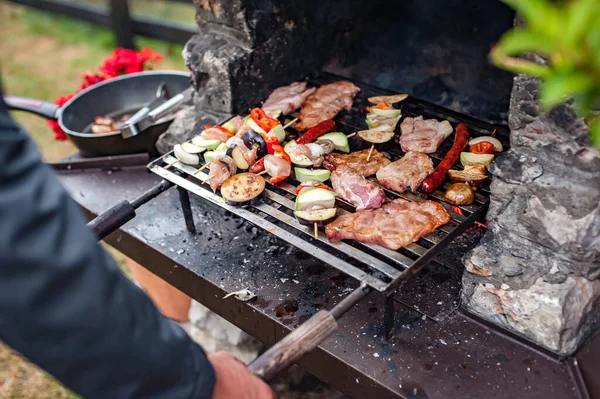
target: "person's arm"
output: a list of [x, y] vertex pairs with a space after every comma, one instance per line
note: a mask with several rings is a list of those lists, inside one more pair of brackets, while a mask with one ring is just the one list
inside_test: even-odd
[[109, 254], [98, 245], [78, 206], [68, 195], [52, 171], [42, 163], [36, 147], [10, 118], [0, 94], [0, 339], [49, 372], [71, 389], [87, 398], [211, 398], [215, 382], [215, 372], [201, 348], [192, 341], [181, 328], [160, 314], [145, 294], [122, 274]]

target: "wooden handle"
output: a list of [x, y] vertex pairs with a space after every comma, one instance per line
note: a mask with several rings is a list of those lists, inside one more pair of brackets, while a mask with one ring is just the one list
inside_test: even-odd
[[286, 336], [281, 340], [252, 362], [248, 367], [254, 374], [266, 381], [270, 381], [280, 373], [314, 349], [329, 336], [336, 331], [338, 326], [336, 321], [332, 314], [325, 310], [321, 310], [295, 330]]
[[129, 201], [122, 201], [88, 223], [88, 227], [91, 228], [99, 240], [101, 240], [108, 235], [118, 229], [136, 216], [135, 208]]

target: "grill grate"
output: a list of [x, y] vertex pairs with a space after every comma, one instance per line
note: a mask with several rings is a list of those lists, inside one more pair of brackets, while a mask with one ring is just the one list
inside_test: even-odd
[[[201, 184], [207, 177], [208, 170], [197, 173], [196, 168], [177, 162], [169, 168], [164, 168], [177, 160], [169, 153], [151, 163], [149, 169], [163, 178], [249, 221], [350, 276], [381, 292], [390, 292], [422, 268], [442, 249], [483, 215], [489, 203], [489, 186], [480, 187], [476, 193], [476, 200], [472, 205], [459, 207], [460, 211], [443, 201], [444, 192], [438, 189], [429, 196], [421, 192], [400, 194], [384, 189], [388, 198], [403, 198], [411, 201], [436, 200], [442, 204], [451, 215], [452, 221], [416, 242], [397, 251], [372, 244], [365, 244], [352, 240], [334, 243], [328, 241], [322, 231], [315, 240], [313, 229], [299, 223], [293, 215], [297, 181], [290, 178], [276, 186], [268, 183], [263, 195], [249, 207], [238, 207], [229, 205], [206, 184]], [[437, 106], [410, 97], [399, 104], [403, 117], [422, 115], [426, 118], [446, 119], [453, 125], [461, 122], [469, 126], [470, 136], [490, 135], [494, 130], [494, 126]], [[367, 98], [374, 95], [393, 94], [384, 90], [358, 83], [361, 90], [351, 110], [341, 112], [336, 118], [338, 129], [346, 133], [366, 129], [364, 108], [368, 105]], [[378, 149], [394, 161], [404, 155], [397, 143], [387, 143]], [[453, 144], [451, 135], [440, 147], [435, 154], [430, 154], [436, 166]], [[317, 86], [344, 78], [326, 74], [309, 80], [309, 84]], [[350, 139], [351, 151], [368, 148], [368, 144], [356, 136]], [[338, 214], [350, 213], [354, 207], [338, 198]], [[496, 137], [508, 148], [506, 128], [499, 128]], [[298, 116], [297, 112], [287, 117], [289, 121]], [[294, 137], [296, 132], [292, 129], [288, 129]], [[445, 183], [443, 187], [447, 188], [450, 183]]]

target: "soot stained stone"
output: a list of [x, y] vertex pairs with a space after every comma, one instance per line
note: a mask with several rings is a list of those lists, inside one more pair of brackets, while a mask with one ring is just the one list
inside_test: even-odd
[[479, 246], [465, 256], [464, 261], [466, 268], [463, 278], [463, 306], [479, 315], [514, 331], [561, 355], [571, 355], [600, 322], [600, 283], [600, 154], [590, 146], [588, 128], [576, 115], [569, 104], [562, 105], [545, 114], [536, 106], [537, 79], [517, 75], [514, 83], [509, 119], [511, 130], [511, 149], [498, 157], [489, 170], [495, 176], [491, 188], [491, 204], [488, 215], [489, 229]]

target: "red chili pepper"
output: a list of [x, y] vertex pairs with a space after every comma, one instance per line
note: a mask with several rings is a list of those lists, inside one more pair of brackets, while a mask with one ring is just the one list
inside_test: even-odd
[[309, 185], [303, 186], [301, 183], [296, 189], [296, 194], [297, 196], [300, 192], [301, 191], [306, 188], [320, 188], [330, 190], [332, 189], [328, 186], [324, 184], [316, 185]]
[[212, 128], [214, 128], [226, 134], [230, 137], [234, 136], [234, 133], [221, 126], [217, 125], [213, 126], [209, 125], [204, 125], [204, 129], [206, 130]]
[[274, 127], [280, 124], [278, 120], [268, 117], [262, 109], [258, 108], [253, 108], [250, 115], [253, 121], [266, 132], [268, 132]]
[[285, 160], [291, 165], [291, 160], [289, 156], [284, 150], [282, 146], [278, 144], [274, 145], [272, 147], [274, 151], [273, 155], [274, 155]]
[[264, 163], [264, 158], [265, 157], [261, 158], [252, 165], [250, 166], [249, 171], [253, 173], [259, 173], [264, 171], [265, 170]]
[[469, 148], [470, 152], [478, 154], [493, 154], [494, 152], [494, 146], [491, 142], [483, 141], [473, 145]]
[[276, 176], [278, 177], [273, 177], [268, 181], [272, 184], [276, 184], [286, 179], [289, 176]]
[[311, 128], [304, 134], [297, 139], [297, 144], [304, 144], [309, 143], [315, 140], [319, 137], [327, 133], [333, 131], [336, 127], [336, 123], [332, 120], [326, 120], [321, 122], [315, 126]]

